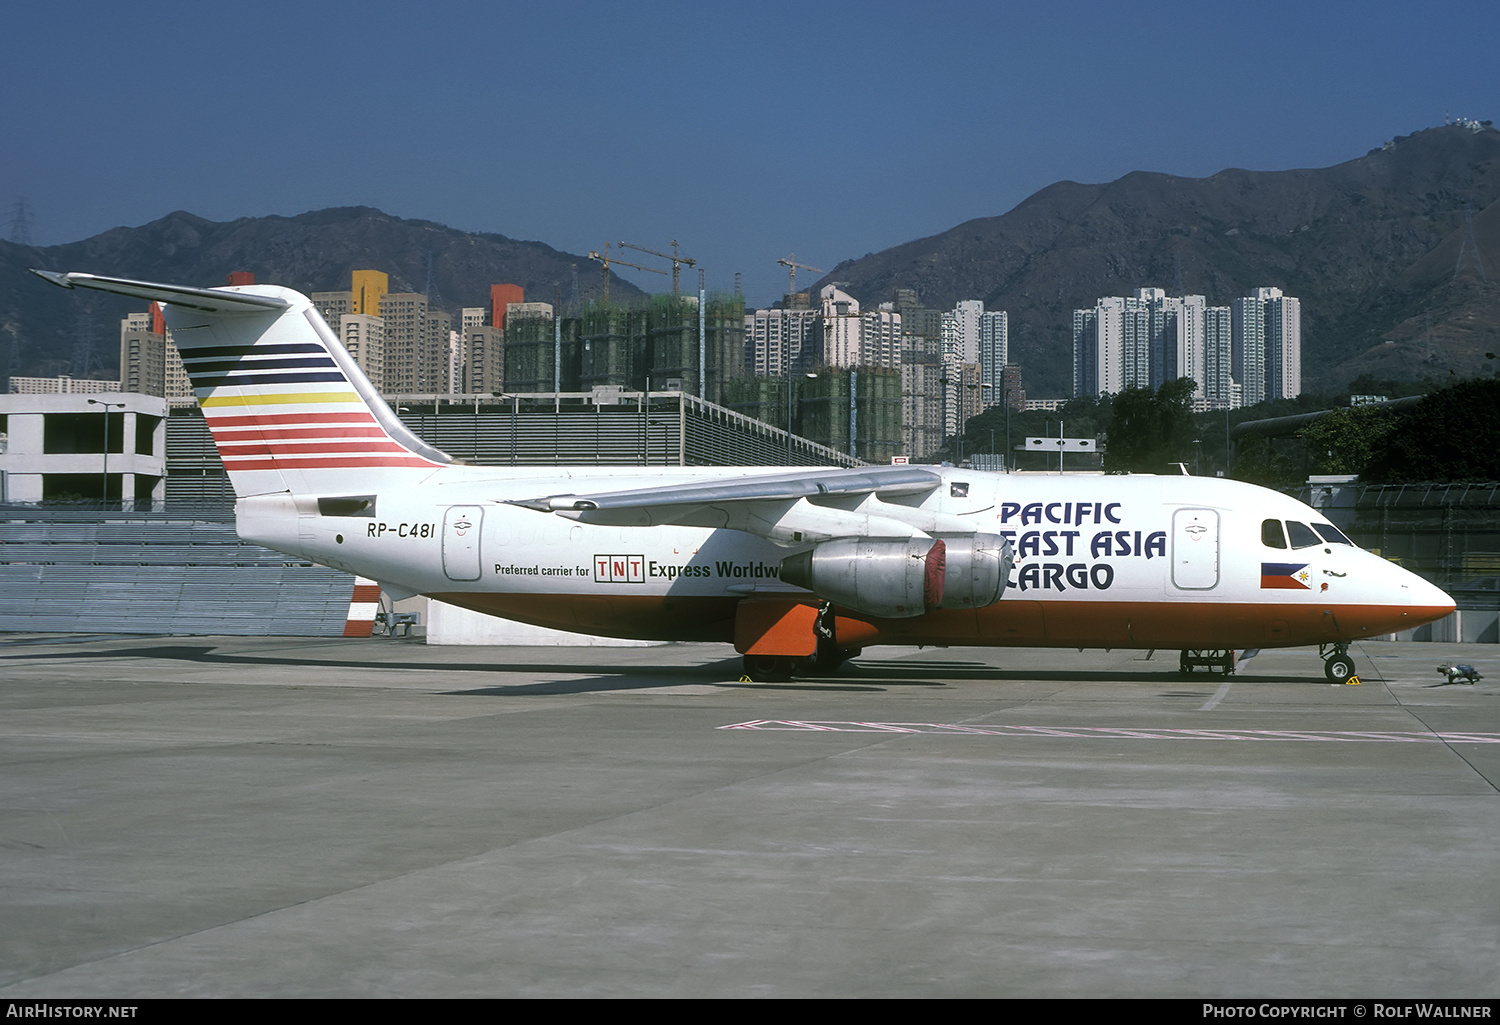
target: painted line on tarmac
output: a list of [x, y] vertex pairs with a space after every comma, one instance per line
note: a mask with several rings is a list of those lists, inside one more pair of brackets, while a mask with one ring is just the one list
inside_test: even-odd
[[1199, 711], [1212, 711], [1228, 693], [1232, 681], [1227, 678], [1216, 693], [1204, 705], [1200, 707]]
[[754, 720], [717, 727], [722, 730], [960, 735], [1036, 737], [1055, 737], [1075, 739], [1118, 739], [1248, 741], [1307, 741], [1355, 743], [1457, 743], [1500, 744], [1500, 733], [1480, 732], [1269, 730], [1182, 729], [1034, 726], [840, 721]]

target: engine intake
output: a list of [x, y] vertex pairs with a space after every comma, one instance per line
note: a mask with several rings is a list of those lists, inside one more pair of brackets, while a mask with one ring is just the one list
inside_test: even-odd
[[875, 539], [847, 538], [825, 542], [782, 561], [781, 580], [812, 591], [820, 597], [868, 615], [892, 618], [907, 618], [921, 615], [944, 604], [946, 543], [940, 539], [926, 538]]

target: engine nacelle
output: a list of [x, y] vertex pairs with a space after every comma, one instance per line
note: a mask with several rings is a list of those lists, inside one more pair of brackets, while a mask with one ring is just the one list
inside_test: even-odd
[[941, 608], [986, 608], [1000, 600], [1013, 567], [1013, 552], [1007, 540], [997, 534], [976, 533], [943, 537], [946, 547], [946, 574]]
[[868, 615], [891, 618], [910, 618], [940, 607], [944, 598], [946, 542], [938, 539], [913, 537], [897, 539], [846, 538], [825, 542], [782, 561], [781, 580], [812, 591], [819, 597]]

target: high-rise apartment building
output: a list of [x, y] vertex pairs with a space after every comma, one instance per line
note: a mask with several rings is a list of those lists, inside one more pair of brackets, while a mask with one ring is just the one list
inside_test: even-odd
[[811, 372], [824, 362], [820, 344], [821, 309], [762, 309], [744, 314], [747, 370], [758, 376], [780, 376], [786, 373]]
[[1122, 330], [1125, 300], [1119, 297], [1101, 298], [1093, 309], [1075, 309], [1073, 316], [1073, 362], [1074, 372], [1073, 395], [1078, 396], [1097, 396], [1104, 393], [1115, 394], [1124, 389]]
[[334, 331], [338, 333], [342, 317], [355, 313], [354, 291], [335, 291], [333, 292], [315, 292], [310, 295], [311, 301], [326, 323]]
[[1210, 409], [1234, 408], [1235, 404], [1232, 373], [1233, 361], [1233, 320], [1231, 307], [1226, 306], [1204, 308], [1204, 386], [1203, 391], [1204, 407]]
[[820, 294], [823, 322], [823, 346], [824, 360], [828, 366], [844, 368], [857, 367], [864, 363], [863, 320], [859, 303], [835, 283], [822, 287]]
[[1241, 405], [1253, 405], [1266, 400], [1265, 333], [1265, 310], [1262, 301], [1256, 295], [1234, 299], [1231, 304], [1232, 316], [1232, 355], [1233, 377], [1241, 389]]
[[425, 386], [431, 383], [432, 368], [421, 358], [426, 339], [426, 297], [417, 293], [388, 293], [381, 297], [379, 313], [385, 325], [385, 342], [386, 370], [383, 391], [389, 394], [418, 394], [431, 390]]
[[1074, 310], [1074, 395], [1116, 393], [1127, 388], [1159, 389], [1163, 384], [1186, 377], [1194, 381], [1193, 402], [1203, 405], [1228, 399], [1211, 399], [1209, 377], [1213, 374], [1215, 395], [1227, 396], [1227, 385], [1220, 379], [1218, 363], [1210, 370], [1210, 362], [1225, 359], [1224, 320], [1214, 314], [1214, 352], [1210, 353], [1209, 307], [1203, 295], [1169, 296], [1158, 288], [1140, 288], [1130, 297], [1102, 297], [1092, 310]]
[[387, 293], [382, 297], [380, 308], [385, 325], [385, 392], [393, 394], [434, 394], [447, 392], [454, 383], [452, 379], [451, 315], [444, 311], [429, 309], [427, 296], [420, 293]]
[[1004, 311], [986, 311], [981, 314], [979, 322], [979, 343], [978, 360], [981, 378], [982, 406], [987, 407], [1003, 401], [1002, 392], [1004, 385], [1005, 369], [1009, 363], [1008, 342], [1008, 313]]
[[462, 372], [457, 362], [461, 357], [461, 337], [453, 330], [451, 314], [445, 311], [429, 309], [424, 322], [426, 336], [425, 340], [424, 357], [429, 360], [427, 381], [434, 393], [452, 393], [457, 391]]
[[1021, 410], [1026, 408], [1026, 400], [1022, 380], [1021, 366], [1016, 365], [1008, 365], [1003, 369], [1001, 389], [1004, 404], [1013, 410]]
[[1266, 392], [1269, 399], [1285, 399], [1297, 397], [1301, 390], [1301, 344], [1300, 299], [1283, 295], [1278, 288], [1258, 288], [1255, 295], [1264, 305], [1265, 314], [1266, 364]]
[[384, 296], [389, 292], [389, 281], [387, 273], [375, 270], [363, 269], [352, 271], [352, 298], [353, 306], [351, 312], [359, 314], [375, 316], [381, 315], [381, 306]]
[[120, 390], [173, 399], [190, 399], [194, 393], [178, 351], [167, 328], [159, 304], [152, 303], [149, 312], [129, 314], [121, 321]]
[[497, 394], [505, 391], [505, 334], [502, 329], [486, 325], [465, 329], [465, 364], [463, 392], [473, 394]]
[[384, 323], [381, 317], [350, 313], [342, 315], [337, 322], [339, 336], [345, 348], [371, 382], [379, 388], [384, 381], [386, 373]]
[[903, 414], [911, 436], [909, 452], [919, 459], [935, 454], [943, 445], [945, 429], [943, 380], [946, 372], [943, 354], [943, 317], [941, 311], [921, 305], [916, 289], [894, 288], [892, 302], [881, 307], [899, 314], [902, 339], [900, 363], [903, 373]]
[[503, 331], [506, 325], [507, 308], [512, 304], [525, 303], [524, 289], [518, 285], [506, 283], [491, 284], [491, 310], [490, 325]]
[[962, 363], [979, 363], [980, 322], [984, 312], [983, 300], [960, 300], [949, 314], [945, 315], [946, 326], [944, 340], [947, 351], [956, 354]]

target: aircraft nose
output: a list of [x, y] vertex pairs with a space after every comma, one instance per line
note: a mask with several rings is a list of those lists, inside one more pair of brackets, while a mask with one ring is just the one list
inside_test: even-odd
[[1443, 618], [1456, 609], [1456, 601], [1438, 586], [1407, 570], [1402, 570], [1400, 584], [1407, 605], [1423, 610], [1433, 619]]

